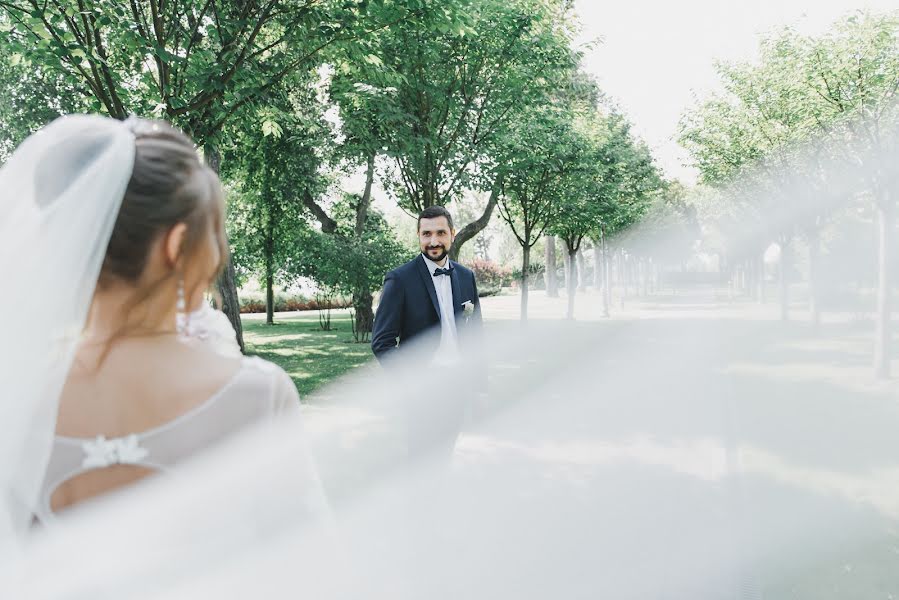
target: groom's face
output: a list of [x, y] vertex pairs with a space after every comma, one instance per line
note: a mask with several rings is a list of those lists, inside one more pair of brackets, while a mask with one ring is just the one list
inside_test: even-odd
[[419, 225], [419, 237], [421, 250], [423, 254], [433, 261], [438, 262], [442, 261], [447, 255], [452, 246], [454, 238], [454, 231], [452, 230], [446, 217], [440, 216], [433, 218], [421, 218]]

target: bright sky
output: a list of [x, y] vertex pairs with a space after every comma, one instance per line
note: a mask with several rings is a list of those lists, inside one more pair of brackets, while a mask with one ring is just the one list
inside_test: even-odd
[[651, 147], [658, 163], [669, 176], [691, 184], [696, 178], [695, 170], [683, 165], [689, 162], [689, 156], [675, 141], [678, 120], [686, 108], [692, 105], [695, 96], [702, 98], [717, 88], [714, 60], [750, 60], [756, 56], [759, 34], [790, 24], [806, 33], [821, 33], [831, 23], [851, 11], [863, 8], [879, 11], [899, 10], [899, 0], [651, 0], [576, 0], [575, 5], [583, 26], [580, 42], [601, 38], [601, 43], [585, 55], [584, 68], [597, 78], [604, 91], [610, 95], [635, 125], [635, 130]]

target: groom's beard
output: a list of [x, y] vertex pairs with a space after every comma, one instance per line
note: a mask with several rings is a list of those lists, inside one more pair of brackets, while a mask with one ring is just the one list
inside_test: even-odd
[[[430, 260], [437, 263], [441, 262], [448, 254], [448, 252], [446, 248], [442, 246], [435, 247], [428, 247], [426, 253], [425, 251], [425, 256]], [[440, 251], [436, 256], [431, 253], [438, 250]]]

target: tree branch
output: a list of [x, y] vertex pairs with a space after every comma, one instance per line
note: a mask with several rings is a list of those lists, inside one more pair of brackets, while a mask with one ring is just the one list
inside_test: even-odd
[[376, 156], [373, 152], [369, 157], [367, 163], [366, 181], [364, 191], [357, 208], [355, 231], [356, 237], [360, 239], [363, 237], [365, 224], [371, 202], [371, 195], [374, 175], [375, 161]]
[[465, 226], [456, 234], [455, 241], [452, 247], [454, 257], [457, 257], [462, 245], [474, 237], [488, 225], [498, 201], [499, 196], [503, 186], [503, 175], [499, 174], [494, 184], [487, 204], [481, 216], [475, 221]]
[[337, 223], [329, 217], [323, 208], [317, 204], [308, 189], [303, 190], [301, 197], [302, 203], [313, 215], [317, 219], [321, 225], [322, 231], [326, 233], [334, 233], [337, 229]]

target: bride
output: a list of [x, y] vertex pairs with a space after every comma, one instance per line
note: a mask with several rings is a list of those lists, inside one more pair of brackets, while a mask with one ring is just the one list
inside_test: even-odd
[[21, 451], [8, 439], [2, 473], [13, 491], [11, 526], [20, 531], [27, 513], [44, 524], [68, 508], [167, 469], [248, 424], [299, 408], [298, 393], [286, 372], [262, 359], [227, 356], [207, 344], [185, 337], [191, 314], [205, 305], [204, 295], [226, 262], [223, 190], [216, 174], [201, 162], [192, 140], [166, 123], [132, 119], [124, 123], [101, 117], [64, 117], [26, 141], [0, 172], [4, 219], [0, 229], [10, 249], [16, 241], [20, 252], [4, 252], [0, 272], [9, 273], [17, 289], [52, 282], [67, 298], [38, 297], [27, 313], [41, 315], [19, 336], [13, 323], [13, 339], [27, 339], [26, 347], [5, 350], [3, 380], [27, 395], [38, 379], [47, 382], [36, 398], [20, 398], [16, 407], [4, 406], [5, 415], [22, 423]]

